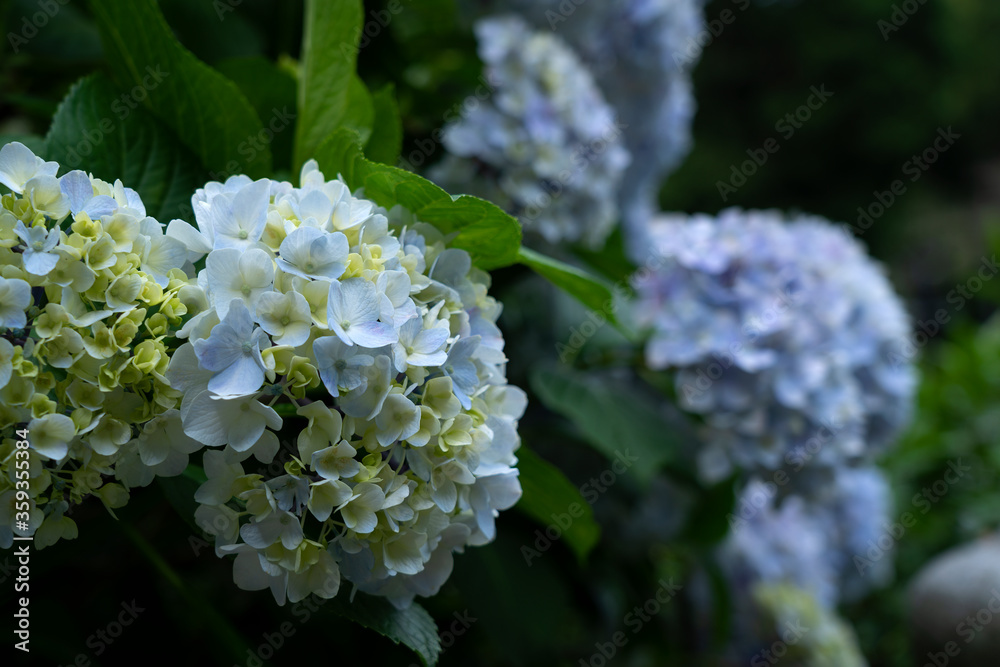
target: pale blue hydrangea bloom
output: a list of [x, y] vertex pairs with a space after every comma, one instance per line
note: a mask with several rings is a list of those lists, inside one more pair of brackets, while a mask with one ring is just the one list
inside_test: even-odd
[[831, 556], [839, 573], [840, 595], [843, 600], [854, 600], [873, 588], [886, 584], [892, 575], [895, 545], [903, 534], [899, 532], [898, 518], [892, 515], [892, 495], [888, 481], [879, 469], [874, 467], [838, 468], [832, 483], [810, 501], [819, 506], [831, 528]]
[[749, 592], [756, 583], [788, 583], [810, 590], [824, 606], [835, 606], [837, 598], [837, 570], [829, 556], [828, 525], [824, 518], [816, 515], [808, 502], [800, 496], [793, 495], [778, 502], [776, 487], [754, 479], [744, 489], [730, 518], [731, 532], [719, 551], [720, 563], [730, 579], [734, 593]]
[[889, 486], [883, 474], [875, 467], [841, 467], [836, 470], [828, 483], [821, 485], [810, 494], [786, 493], [788, 487], [754, 478], [744, 488], [730, 517], [730, 534], [719, 551], [720, 562], [734, 584], [734, 591], [747, 593], [755, 584], [790, 584], [811, 592], [822, 606], [832, 608], [842, 601], [855, 599], [874, 587], [884, 585], [892, 572], [894, 540], [899, 538], [891, 534], [891, 503]]
[[506, 11], [516, 12], [540, 29], [552, 31], [572, 47], [590, 70], [624, 130], [625, 144], [632, 158], [620, 188], [619, 199], [630, 247], [638, 247], [637, 233], [647, 212], [655, 209], [658, 192], [664, 178], [678, 165], [691, 148], [691, 126], [696, 107], [689, 73], [700, 57], [699, 35], [704, 29], [703, 0], [611, 0], [599, 2], [567, 2], [563, 0], [463, 0], [461, 4], [466, 11], [475, 14]]
[[863, 247], [843, 230], [819, 218], [802, 216], [786, 224], [777, 212], [747, 212], [731, 209], [716, 217], [664, 215], [648, 223], [646, 246], [652, 251], [635, 279], [638, 323], [652, 331], [646, 347], [646, 362], [654, 369], [676, 368], [678, 397], [682, 407], [705, 416], [706, 443], [699, 456], [705, 478], [722, 478], [735, 466], [753, 470], [837, 465], [886, 447], [909, 419], [916, 375], [911, 363], [896, 353], [910, 331], [908, 319], [881, 266], [867, 256]]
[[583, 63], [559, 38], [544, 32], [535, 32], [519, 17], [507, 16], [481, 20], [476, 26], [480, 54], [493, 92], [487, 100], [467, 105], [468, 112], [445, 129], [443, 142], [450, 154], [431, 170], [430, 177], [449, 189], [479, 195], [494, 201], [519, 218], [526, 229], [539, 233], [550, 242], [582, 242], [596, 248], [601, 245], [619, 216], [615, 199], [629, 158], [623, 144], [621, 127]]

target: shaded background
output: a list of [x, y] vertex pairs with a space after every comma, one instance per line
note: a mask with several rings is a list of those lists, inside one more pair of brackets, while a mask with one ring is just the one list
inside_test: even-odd
[[[958, 311], [948, 297], [996, 250], [1000, 176], [1000, 7], [991, 0], [945, 0], [926, 3], [891, 33], [892, 4], [875, 0], [758, 5], [715, 0], [704, 9], [709, 22], [729, 8], [737, 18], [713, 36], [694, 72], [697, 109], [693, 151], [662, 188], [664, 210], [714, 213], [729, 206], [803, 211], [850, 224], [899, 178], [907, 187], [861, 237], [882, 262], [918, 323], [945, 309], [950, 321], [920, 349], [923, 382], [916, 424], [884, 462], [901, 509], [957, 455], [973, 462], [972, 480], [953, 489], [893, 550], [897, 574], [892, 585], [841, 611], [853, 624], [871, 665], [918, 665], [907, 645], [905, 585], [930, 557], [1000, 525], [1000, 401], [1000, 327], [992, 322], [1000, 281], [989, 281]], [[292, 664], [293, 659], [404, 666], [417, 661], [409, 652], [324, 610], [275, 606], [267, 593], [241, 592], [231, 582], [231, 562], [217, 559], [186, 520], [169, 483], [139, 491], [116, 523], [96, 501], [74, 511], [82, 536], [36, 554], [32, 567], [33, 648], [38, 664], [118, 665], [151, 656], [214, 665]], [[455, 573], [440, 595], [426, 603], [442, 630], [463, 629], [445, 642], [441, 665], [595, 665], [595, 642], [607, 642], [630, 609], [653, 596], [662, 577], [685, 583], [684, 589], [617, 652], [614, 665], [717, 664], [706, 656], [725, 641], [725, 616], [695, 617], [704, 554], [722, 534], [732, 497], [702, 489], [664, 498], [663, 510], [636, 522], [644, 492], [632, 474], [625, 474], [593, 506], [603, 530], [601, 543], [584, 564], [559, 542], [526, 565], [522, 547], [535, 544], [540, 525], [513, 510], [500, 517], [497, 544], [457, 556]], [[448, 111], [474, 90], [480, 73], [472, 35], [445, 0], [401, 0], [403, 8], [360, 52], [359, 72], [372, 89], [385, 82], [395, 83], [405, 125], [404, 155], [425, 145]], [[85, 3], [69, 0], [24, 45], [10, 40], [42, 6], [32, 0], [1, 2], [0, 144], [18, 135], [44, 135], [57, 105], [77, 78], [104, 66], [101, 45]], [[240, 82], [244, 58], [297, 58], [301, 37], [301, 1], [165, 0], [160, 5], [179, 39], [197, 56]], [[527, 372], [540, 359], [551, 358], [577, 315], [520, 268], [497, 272], [493, 291], [508, 307], [500, 323], [508, 340], [510, 382], [528, 388]], [[533, 396], [523, 424], [523, 441], [582, 485], [609, 463], [584, 445], [569, 423], [545, 410]], [[724, 202], [718, 185], [772, 136], [781, 148]], [[914, 183], [903, 165], [928, 148], [946, 127], [961, 137]], [[295, 98], [291, 76], [279, 77], [251, 100], [263, 120]], [[812, 85], [834, 94], [786, 139], [775, 125], [807, 101]], [[587, 345], [576, 365], [604, 362], [618, 350], [610, 332]], [[285, 131], [272, 143], [279, 178], [289, 178], [292, 131]], [[0, 555], [0, 601], [12, 605], [11, 555]], [[614, 249], [593, 263], [613, 279], [622, 272]], [[123, 602], [145, 609], [114, 638]], [[692, 446], [682, 420], [668, 413], [677, 425], [671, 444]], [[387, 2], [365, 2], [377, 18]], [[254, 663], [252, 653], [274, 658]]]

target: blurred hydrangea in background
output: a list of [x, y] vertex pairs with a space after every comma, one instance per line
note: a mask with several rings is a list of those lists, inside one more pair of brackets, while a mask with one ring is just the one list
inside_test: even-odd
[[594, 249], [600, 248], [619, 217], [616, 195], [629, 159], [618, 123], [586, 68], [560, 38], [530, 28], [522, 19], [514, 15], [480, 20], [476, 26], [480, 55], [486, 65], [486, 76], [493, 89], [492, 96], [446, 128], [443, 141], [450, 154], [430, 171], [430, 177], [448, 189], [471, 193], [492, 200], [519, 218], [526, 229], [537, 233], [550, 242], [581, 242]]
[[868, 257], [861, 244], [840, 228], [816, 217], [799, 216], [786, 223], [778, 213], [729, 209], [716, 216], [662, 215], [648, 222], [649, 266], [637, 273], [635, 313], [639, 324], [652, 332], [644, 352], [651, 369], [676, 369], [676, 389], [681, 406], [705, 417], [705, 443], [699, 457], [705, 479], [722, 479], [734, 466], [751, 471], [838, 465], [882, 451], [908, 422], [917, 377], [911, 361], [905, 353], [910, 323], [882, 268]]
[[696, 108], [690, 72], [700, 58], [704, 18], [703, 2], [699, 0], [617, 0], [602, 2], [571, 3], [558, 0], [461, 0], [459, 4], [470, 16], [509, 11], [516, 12], [540, 30], [548, 31], [564, 40], [577, 54], [596, 80], [624, 133], [624, 144], [632, 157], [617, 195], [629, 247], [641, 248], [641, 231], [647, 217], [658, 209], [657, 196], [663, 181], [691, 149], [691, 126]]

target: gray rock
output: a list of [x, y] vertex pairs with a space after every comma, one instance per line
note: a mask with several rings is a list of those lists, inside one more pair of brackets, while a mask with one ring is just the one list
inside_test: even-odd
[[1000, 663], [1000, 536], [993, 536], [949, 550], [928, 563], [914, 579], [909, 588], [910, 618], [916, 665], [935, 667], [994, 667]]

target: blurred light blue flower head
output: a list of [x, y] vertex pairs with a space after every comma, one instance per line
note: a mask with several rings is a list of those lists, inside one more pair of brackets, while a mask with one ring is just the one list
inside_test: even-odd
[[699, 0], [616, 0], [578, 3], [559, 0], [463, 0], [460, 4], [471, 13], [515, 11], [541, 30], [551, 31], [574, 49], [591, 72], [623, 128], [625, 145], [632, 157], [619, 190], [618, 199], [630, 248], [638, 247], [643, 220], [656, 209], [658, 192], [664, 178], [679, 165], [691, 148], [691, 127], [696, 107], [689, 73], [700, 57], [699, 37], [704, 28], [703, 2]]
[[755, 478], [744, 487], [730, 518], [731, 532], [719, 550], [720, 562], [739, 595], [746, 598], [757, 584], [788, 584], [811, 593], [822, 607], [833, 609], [840, 602], [856, 599], [872, 588], [886, 584], [892, 573], [892, 554], [884, 549], [885, 541], [879, 541], [891, 528], [889, 483], [876, 467], [839, 467], [828, 482], [808, 495], [795, 493], [782, 497], [777, 486]]
[[624, 148], [621, 128], [586, 68], [568, 46], [551, 34], [534, 31], [516, 15], [479, 20], [475, 30], [493, 94], [483, 104], [469, 105], [470, 111], [447, 127], [442, 141], [450, 154], [431, 172], [430, 177], [451, 190], [470, 192], [492, 200], [520, 218], [526, 229], [539, 233], [551, 242], [583, 242], [596, 248], [601, 245], [618, 218], [616, 196], [629, 156]]
[[705, 479], [722, 479], [731, 469], [800, 471], [861, 459], [885, 448], [909, 421], [916, 378], [912, 363], [896, 352], [911, 328], [904, 308], [881, 267], [867, 255], [862, 245], [841, 229], [818, 217], [799, 216], [786, 223], [777, 212], [729, 210], [713, 216], [662, 215], [648, 222], [646, 246], [655, 249], [645, 268], [635, 275], [636, 313], [639, 324], [652, 332], [644, 354], [651, 369], [676, 369], [677, 396], [683, 408], [704, 415], [706, 440], [699, 457]]

